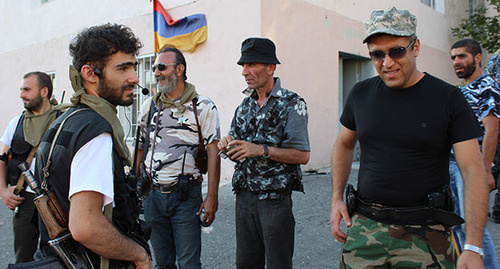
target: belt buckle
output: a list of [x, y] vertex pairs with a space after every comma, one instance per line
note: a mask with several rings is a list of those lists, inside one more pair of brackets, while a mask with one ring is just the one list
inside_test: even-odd
[[168, 194], [172, 193], [174, 191], [170, 189], [171, 190], [164, 190], [164, 188], [167, 189], [165, 188], [169, 188], [167, 187], [162, 187], [161, 189], [161, 193]]
[[162, 193], [167, 193], [165, 194], [173, 193], [174, 191], [173, 189], [176, 184], [174, 183], [175, 184], [171, 184], [167, 186], [163, 185], [159, 185], [159, 184], [157, 185], [155, 184], [156, 189]]

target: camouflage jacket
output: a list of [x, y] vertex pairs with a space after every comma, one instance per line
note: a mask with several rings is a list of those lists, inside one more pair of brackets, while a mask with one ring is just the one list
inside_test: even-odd
[[[299, 95], [285, 89], [281, 88], [279, 78], [276, 78], [275, 85], [266, 103], [260, 109], [255, 99], [256, 92], [246, 89], [246, 93], [251, 95], [245, 99], [236, 110], [229, 133], [234, 139], [246, 141], [257, 144], [266, 144], [273, 147], [284, 147], [302, 150], [309, 150], [309, 144], [307, 130], [307, 110], [305, 102]], [[300, 165], [279, 163], [263, 157], [252, 157], [242, 162], [236, 163], [232, 181], [234, 193], [244, 188], [259, 194], [259, 199], [280, 199], [283, 193], [288, 193], [294, 190], [303, 192], [302, 177]], [[298, 139], [290, 142], [289, 133], [286, 129], [287, 123], [291, 117], [291, 113], [295, 113], [293, 119], [301, 124], [290, 124], [301, 130], [293, 130]]]

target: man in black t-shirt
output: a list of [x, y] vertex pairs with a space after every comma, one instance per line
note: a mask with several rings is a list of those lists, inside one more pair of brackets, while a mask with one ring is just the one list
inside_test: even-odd
[[[378, 76], [357, 83], [351, 91], [340, 120], [342, 126], [332, 154], [332, 183], [331, 216], [332, 232], [335, 238], [344, 243], [341, 259], [341, 268], [396, 267], [401, 268], [432, 267], [453, 268], [455, 264], [452, 250], [450, 226], [462, 220], [450, 212], [448, 163], [450, 148], [454, 149], [466, 186], [466, 204], [467, 244], [458, 264], [459, 268], [482, 268], [482, 236], [487, 209], [487, 184], [477, 139], [482, 134], [473, 114], [463, 96], [457, 88], [435, 77], [417, 70], [416, 59], [420, 52], [420, 41], [416, 35], [416, 17], [406, 10], [393, 9], [374, 11], [366, 25], [367, 35], [363, 41], [367, 46]], [[342, 198], [347, 179], [349, 175], [354, 146], [358, 139], [361, 150], [358, 189], [350, 204], [351, 217]], [[349, 228], [348, 236], [339, 229], [342, 218]]]

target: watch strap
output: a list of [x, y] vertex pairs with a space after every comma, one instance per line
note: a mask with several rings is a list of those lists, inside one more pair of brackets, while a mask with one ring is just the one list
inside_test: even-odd
[[266, 144], [262, 144], [264, 149], [264, 152], [263, 157], [266, 158], [270, 158], [269, 154], [269, 150], [267, 145]]
[[482, 257], [484, 257], [484, 253], [482, 248], [469, 244], [465, 244], [463, 248], [464, 250], [468, 250], [474, 252], [478, 254]]

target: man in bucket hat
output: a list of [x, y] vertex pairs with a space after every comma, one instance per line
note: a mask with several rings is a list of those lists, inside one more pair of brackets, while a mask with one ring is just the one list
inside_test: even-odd
[[237, 108], [231, 124], [228, 136], [223, 137], [218, 144], [221, 154], [228, 157], [235, 162], [235, 171], [233, 177], [233, 190], [236, 194], [236, 236], [237, 240], [236, 261], [236, 268], [292, 268], [292, 260], [294, 245], [294, 229], [295, 223], [292, 211], [291, 190], [303, 191], [300, 166], [308, 162], [310, 149], [307, 129], [308, 115], [305, 101], [298, 95], [281, 87], [280, 79], [273, 76], [276, 66], [280, 63], [276, 56], [274, 43], [268, 38], [249, 38], [242, 42], [241, 57], [237, 63], [243, 67], [242, 75], [244, 76], [248, 86], [243, 92], [247, 96]]
[[[331, 215], [332, 233], [337, 240], [344, 243], [341, 258], [341, 268], [454, 268], [454, 257], [451, 244], [451, 226], [464, 221], [453, 213], [453, 200], [450, 194], [448, 166], [450, 150], [452, 146], [465, 182], [467, 240], [458, 264], [458, 268], [482, 268], [482, 237], [486, 213], [488, 192], [485, 169], [482, 163], [477, 138], [483, 134], [473, 113], [459, 89], [427, 73], [420, 72], [416, 66], [416, 59], [420, 52], [420, 41], [416, 36], [416, 17], [406, 10], [393, 8], [383, 11], [374, 11], [366, 26], [366, 36], [363, 41], [367, 46], [378, 76], [357, 83], [351, 90], [340, 119], [341, 127], [332, 155], [332, 182]], [[346, 192], [346, 204], [342, 199], [350, 169], [354, 146], [358, 139], [361, 147], [361, 157], [357, 191], [349, 185]], [[341, 218], [349, 228], [347, 234], [340, 229]]]

